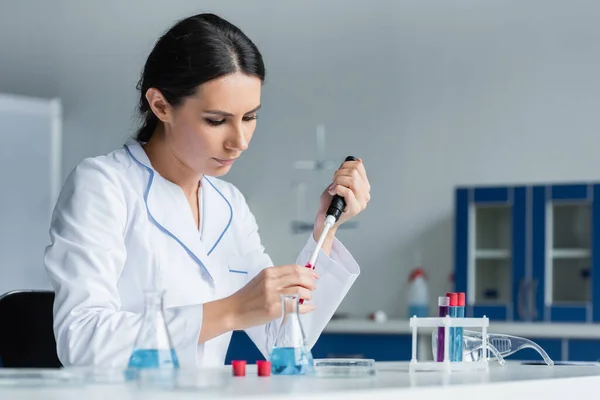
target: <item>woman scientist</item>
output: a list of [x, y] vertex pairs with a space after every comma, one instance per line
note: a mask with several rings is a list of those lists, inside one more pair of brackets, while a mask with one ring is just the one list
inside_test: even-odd
[[[145, 290], [163, 290], [166, 319], [181, 366], [223, 365], [233, 329], [245, 331], [266, 357], [267, 323], [281, 316], [280, 294], [298, 294], [307, 301], [300, 308], [309, 345], [313, 345], [360, 272], [358, 264], [335, 236], [337, 226], [365, 209], [369, 196], [370, 187], [362, 161], [344, 162], [334, 175], [332, 185], [322, 193], [314, 230], [294, 264], [274, 266], [261, 244], [256, 223], [243, 195], [233, 185], [217, 178], [227, 173], [240, 154], [247, 149], [255, 128], [265, 70], [259, 50], [239, 29], [213, 14], [200, 14], [178, 22], [157, 41], [147, 60], [140, 81], [140, 110], [145, 120], [134, 139], [115, 152], [82, 161], [69, 175], [57, 202], [50, 228], [50, 244], [45, 251], [45, 268], [55, 291], [54, 328], [59, 358], [64, 365], [97, 365], [123, 367], [127, 365], [142, 318]], [[344, 197], [348, 206], [325, 240], [315, 271], [304, 267], [319, 237], [327, 209], [334, 193]]]

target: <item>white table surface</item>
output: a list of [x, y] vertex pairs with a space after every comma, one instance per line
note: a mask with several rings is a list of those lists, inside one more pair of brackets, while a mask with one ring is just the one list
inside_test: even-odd
[[220, 392], [207, 393], [199, 391], [170, 391], [142, 390], [131, 383], [101, 384], [67, 387], [13, 388], [0, 386], [0, 399], [38, 399], [74, 400], [201, 399], [237, 398], [246, 399], [360, 399], [367, 398], [371, 400], [392, 398], [405, 400], [412, 399], [424, 400], [424, 396], [435, 396], [439, 399], [443, 396], [453, 399], [463, 396], [482, 396], [485, 400], [496, 399], [506, 400], [539, 398], [544, 400], [553, 399], [567, 400], [579, 396], [593, 397], [600, 386], [600, 366], [525, 366], [513, 361], [504, 367], [490, 363], [490, 372], [455, 372], [448, 374], [440, 372], [420, 372], [412, 374], [408, 373], [408, 362], [395, 363], [379, 363], [377, 375], [370, 378], [340, 379], [309, 377], [295, 377], [273, 376], [266, 378], [259, 378], [253, 365], [247, 366], [247, 376], [243, 378], [231, 378], [225, 390]]

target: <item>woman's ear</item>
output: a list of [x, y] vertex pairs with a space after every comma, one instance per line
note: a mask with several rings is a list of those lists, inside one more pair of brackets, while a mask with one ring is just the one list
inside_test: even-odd
[[172, 107], [159, 90], [155, 88], [149, 88], [146, 92], [145, 96], [153, 113], [160, 121], [165, 122], [170, 122], [172, 115]]

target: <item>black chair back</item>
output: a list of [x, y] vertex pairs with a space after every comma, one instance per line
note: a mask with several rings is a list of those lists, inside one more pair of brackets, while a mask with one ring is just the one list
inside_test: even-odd
[[58, 368], [62, 367], [56, 352], [56, 344], [53, 329], [53, 312], [54, 292], [39, 290], [10, 291], [0, 297], [0, 366], [7, 368]]

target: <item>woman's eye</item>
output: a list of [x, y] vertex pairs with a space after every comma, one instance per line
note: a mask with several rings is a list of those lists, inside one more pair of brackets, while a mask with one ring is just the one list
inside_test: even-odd
[[225, 121], [225, 119], [219, 120], [215, 120], [207, 118], [205, 118], [206, 122], [210, 125], [213, 126], [217, 126], [223, 124]]
[[[208, 118], [205, 118], [205, 120], [209, 125], [214, 126], [218, 126], [224, 124], [226, 121], [226, 119], [217, 120]], [[253, 115], [249, 116], [244, 116], [242, 121], [246, 121], [246, 122], [255, 120], [257, 119], [257, 115]]]

